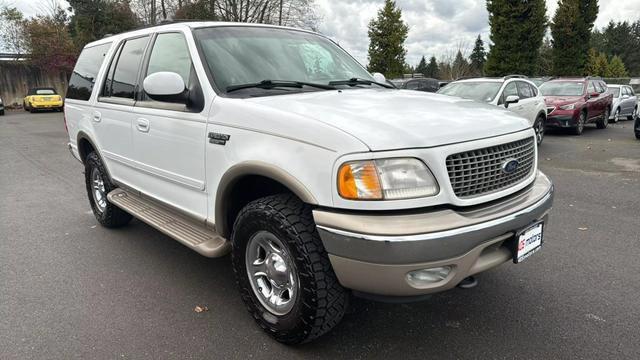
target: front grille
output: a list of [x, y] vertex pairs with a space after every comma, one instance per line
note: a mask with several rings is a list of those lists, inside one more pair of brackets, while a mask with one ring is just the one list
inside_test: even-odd
[[[530, 175], [534, 169], [535, 144], [534, 137], [490, 147], [454, 154], [447, 157], [446, 164], [451, 185], [456, 196], [460, 198], [469, 198], [487, 194], [502, 190], [522, 181]], [[508, 162], [514, 159], [519, 163], [515, 171], [508, 173], [503, 170], [503, 166]]]

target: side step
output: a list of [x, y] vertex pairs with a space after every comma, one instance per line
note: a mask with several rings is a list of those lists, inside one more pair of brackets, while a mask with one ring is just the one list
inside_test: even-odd
[[140, 196], [133, 192], [118, 188], [109, 193], [107, 197], [110, 202], [137, 218], [199, 253], [207, 257], [218, 257], [227, 254], [230, 250], [230, 245], [228, 241], [216, 233], [213, 229], [207, 228], [204, 224], [188, 218], [158, 204], [154, 201]]

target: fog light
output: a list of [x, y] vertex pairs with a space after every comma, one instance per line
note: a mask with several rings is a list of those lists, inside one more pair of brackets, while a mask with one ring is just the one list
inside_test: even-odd
[[442, 266], [444, 267], [439, 267], [412, 271], [407, 274], [407, 281], [411, 286], [419, 288], [434, 284], [446, 279], [452, 270], [452, 266]]

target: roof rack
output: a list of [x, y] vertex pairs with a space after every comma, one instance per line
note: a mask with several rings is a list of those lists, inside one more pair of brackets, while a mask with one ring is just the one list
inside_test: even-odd
[[529, 78], [525, 75], [522, 75], [514, 74], [512, 75], [508, 75], [503, 77], [504, 80], [507, 80], [517, 78], [523, 79], [527, 79]]

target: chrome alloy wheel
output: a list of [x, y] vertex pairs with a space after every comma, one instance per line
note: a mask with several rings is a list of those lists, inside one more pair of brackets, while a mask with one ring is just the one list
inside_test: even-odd
[[261, 231], [254, 234], [248, 242], [245, 254], [246, 269], [252, 289], [260, 302], [267, 310], [276, 315], [286, 315], [293, 307], [299, 292], [298, 283], [298, 276], [291, 257], [281, 240], [271, 233], [266, 231]]
[[94, 167], [91, 172], [92, 191], [93, 199], [97, 209], [101, 213], [105, 211], [107, 205], [106, 192], [103, 179], [98, 169]]

